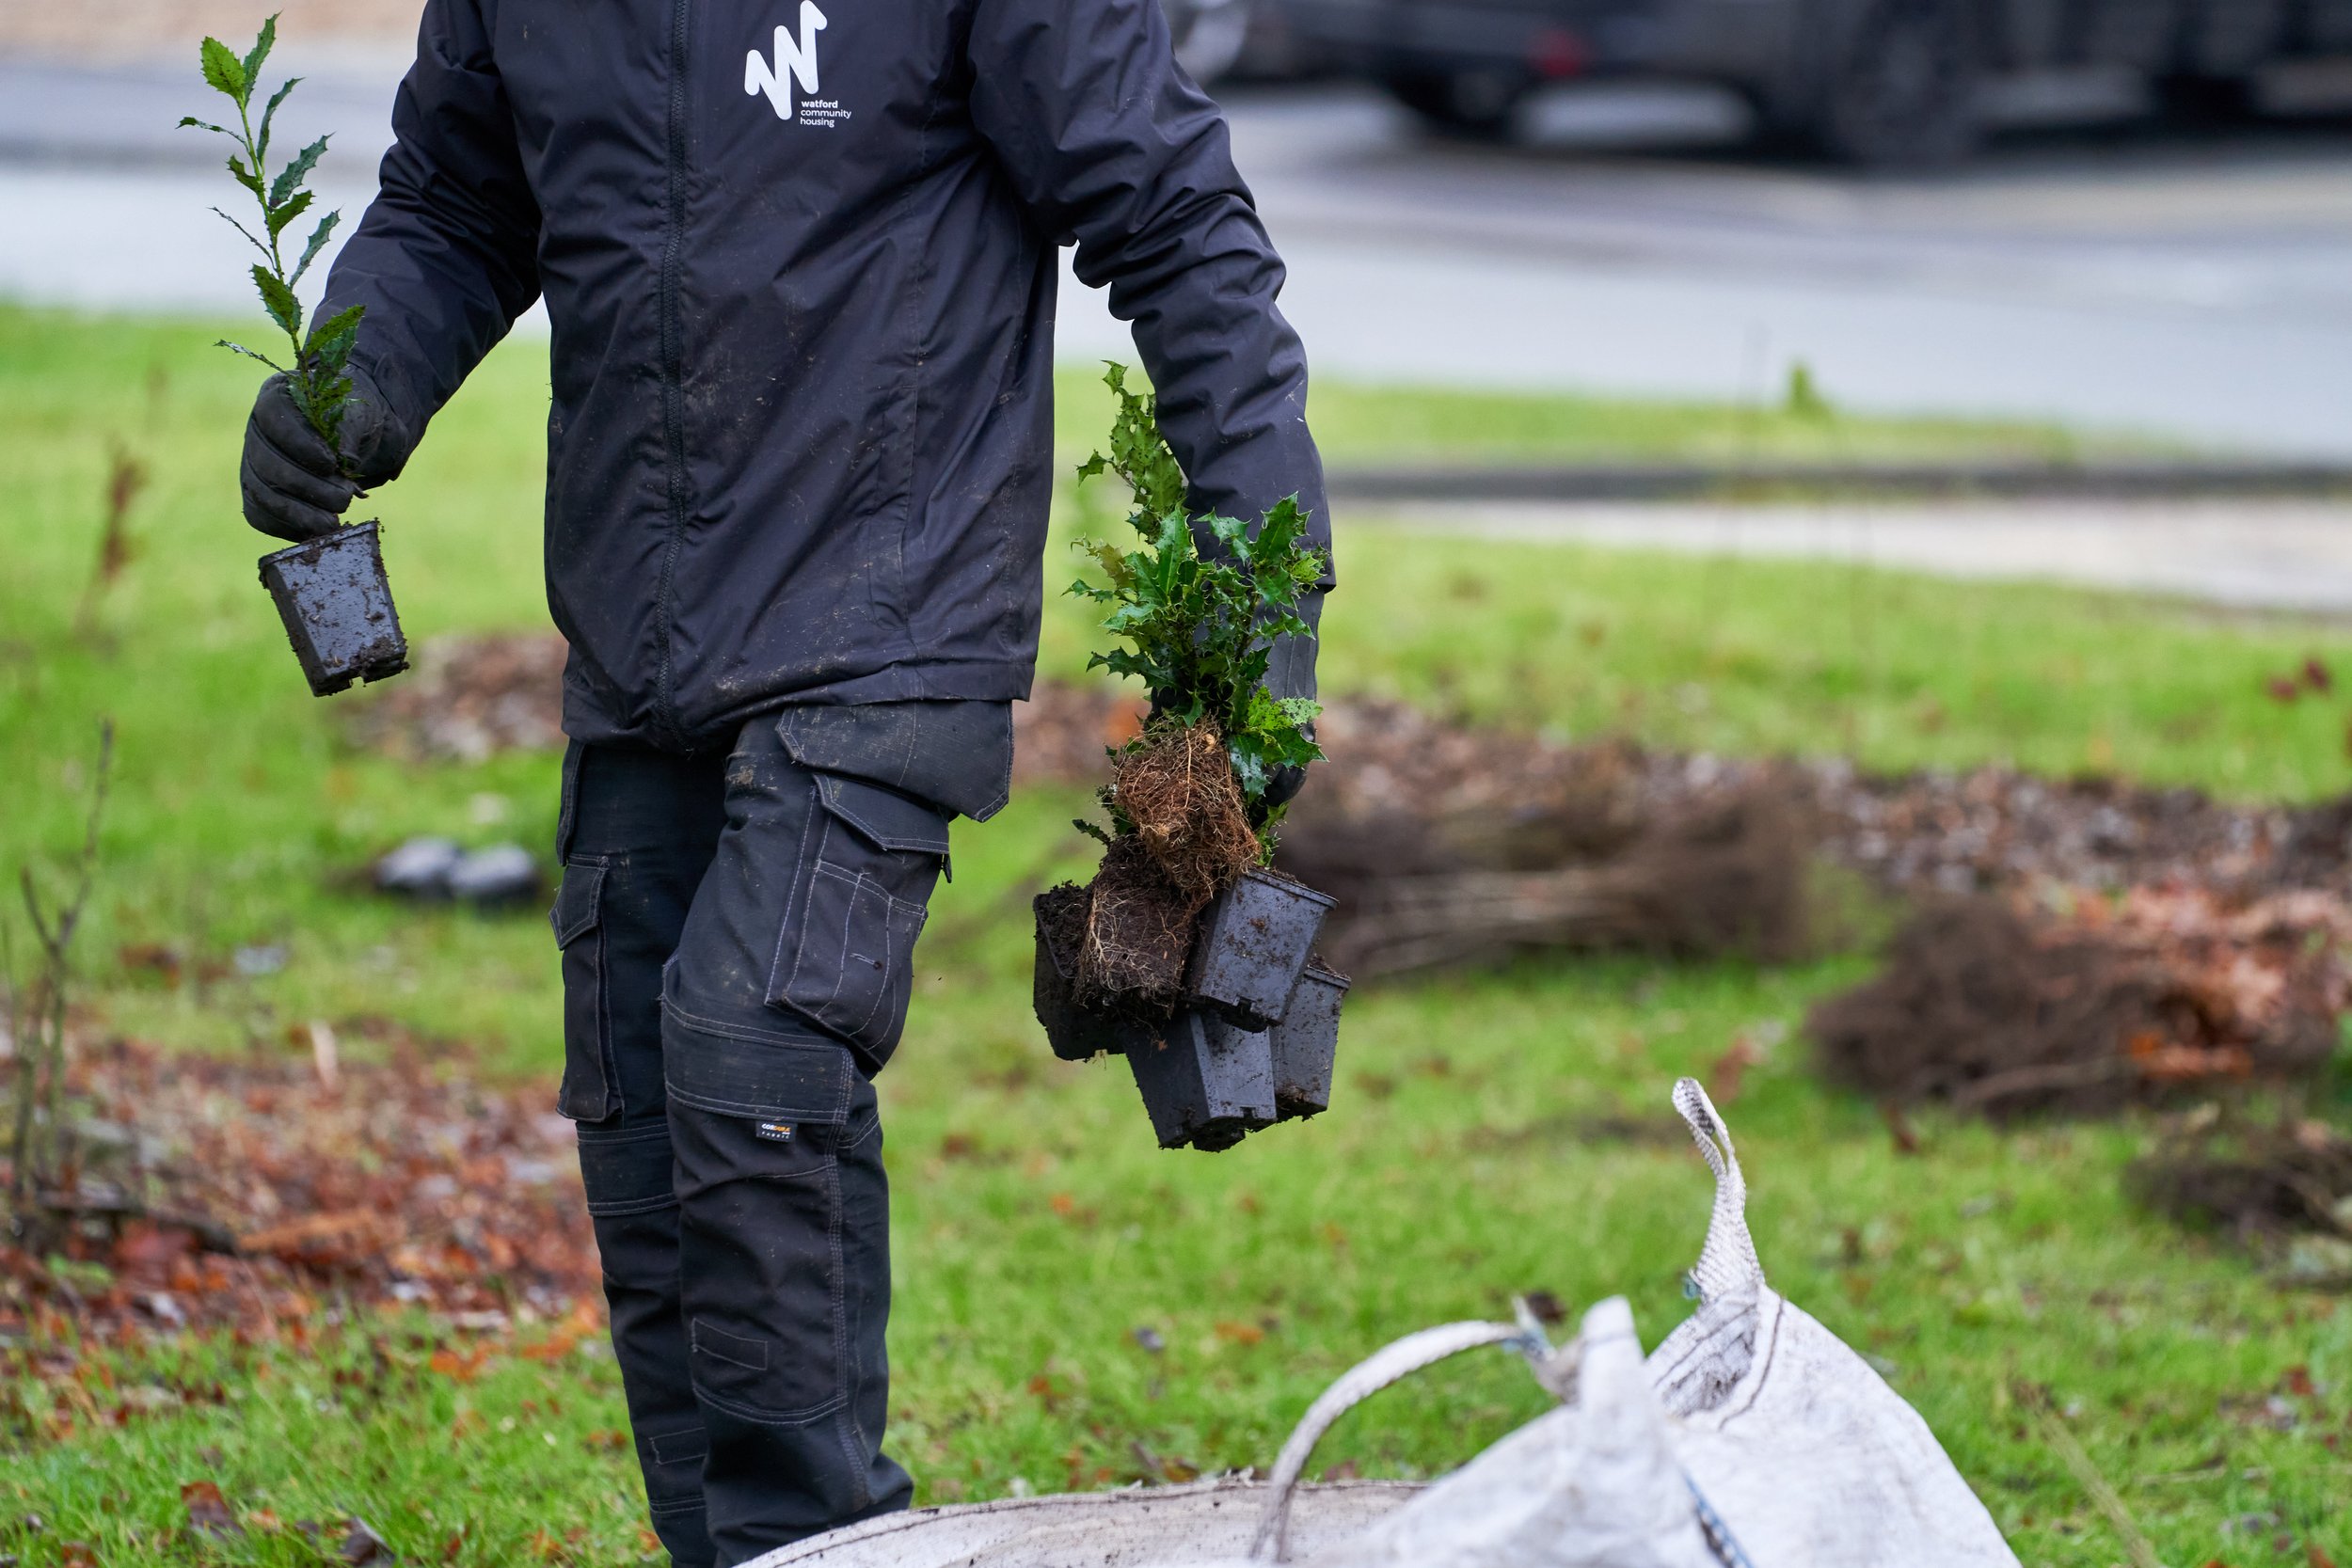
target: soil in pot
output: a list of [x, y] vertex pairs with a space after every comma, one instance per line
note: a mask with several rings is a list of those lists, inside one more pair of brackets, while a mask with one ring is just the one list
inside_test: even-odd
[[1122, 1053], [1150, 1033], [1151, 1024], [1123, 1009], [1089, 1006], [1081, 1002], [1076, 977], [1080, 954], [1086, 939], [1089, 900], [1088, 889], [1067, 882], [1038, 895], [1034, 902], [1037, 924], [1037, 951], [1033, 998], [1034, 1010], [1057, 1058], [1082, 1062], [1103, 1053]]
[[261, 580], [269, 591], [314, 696], [339, 693], [358, 680], [377, 681], [407, 669], [407, 645], [400, 626], [382, 560], [376, 524], [371, 520], [264, 556], [259, 563]]
[[1115, 1004], [1165, 1016], [1182, 993], [1185, 966], [1202, 900], [1186, 895], [1166, 878], [1138, 837], [1120, 837], [1107, 848], [1089, 890], [1075, 977], [1078, 1001], [1085, 1006], [1101, 1007]]
[[1135, 826], [1136, 834], [1168, 881], [1199, 906], [1222, 891], [1259, 859], [1260, 847], [1221, 736], [1212, 725], [1168, 723], [1150, 729], [1140, 746], [1120, 753], [1114, 761], [1112, 793], [1118, 807]]

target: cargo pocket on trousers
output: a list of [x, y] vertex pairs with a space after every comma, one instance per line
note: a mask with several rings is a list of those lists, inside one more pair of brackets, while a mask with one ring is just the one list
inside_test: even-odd
[[814, 773], [818, 809], [813, 827], [815, 845], [780, 938], [766, 1000], [800, 1015], [855, 1047], [870, 1066], [879, 1068], [898, 1043], [911, 993], [913, 952], [927, 917], [928, 901], [948, 859], [947, 817], [905, 794], [842, 775]]
[[601, 915], [606, 867], [601, 861], [582, 860], [567, 863], [549, 919], [562, 957], [564, 999], [564, 1024], [565, 1065], [557, 1106], [561, 1115], [578, 1121], [602, 1122], [621, 1109], [613, 1087], [611, 1017]]

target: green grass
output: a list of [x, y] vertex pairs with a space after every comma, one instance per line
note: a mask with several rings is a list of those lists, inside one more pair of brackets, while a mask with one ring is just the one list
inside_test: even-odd
[[[1751, 1217], [1772, 1282], [1890, 1370], [2031, 1562], [2103, 1568], [2124, 1549], [2010, 1397], [2014, 1381], [2044, 1384], [2168, 1563], [2301, 1561], [2306, 1544], [2352, 1556], [2340, 1511], [2352, 1322], [2331, 1300], [2275, 1291], [2237, 1255], [2131, 1211], [2116, 1178], [2147, 1133], [2136, 1124], [1994, 1131], [1927, 1117], [1922, 1155], [1899, 1156], [1869, 1107], [1814, 1085], [1793, 1029], [1811, 999], [1867, 971], [1855, 957], [1788, 970], [1568, 961], [1360, 995], [1351, 1006], [1336, 1109], [1215, 1158], [1155, 1152], [1123, 1068], [1053, 1062], [1026, 1013], [1026, 889], [1085, 861], [1068, 795], [1041, 791], [984, 827], [958, 824], [958, 880], [940, 895], [908, 1042], [884, 1080], [898, 1225], [893, 1442], [930, 1501], [1128, 1480], [1140, 1470], [1134, 1445], [1200, 1468], [1264, 1463], [1316, 1390], [1387, 1338], [1545, 1287], [1574, 1305], [1622, 1291], [1653, 1342], [1687, 1309], [1677, 1284], [1703, 1234], [1709, 1184], [1686, 1146], [1594, 1135], [1592, 1117], [1633, 1114], [1673, 1131], [1664, 1089], [1741, 1033], [1782, 1040], [1729, 1112], [1755, 1190]], [[550, 758], [417, 768], [346, 748], [327, 705], [307, 698], [250, 565], [262, 544], [237, 519], [233, 456], [252, 379], [197, 329], [0, 311], [0, 872], [72, 846], [98, 715], [118, 721], [121, 766], [86, 969], [104, 1025], [193, 1049], [226, 1048], [306, 1018], [386, 1014], [521, 1075], [548, 1076], [558, 1058], [555, 961], [543, 922], [397, 909], [338, 890], [336, 875], [411, 831], [548, 840], [553, 818]], [[2259, 678], [2315, 653], [2344, 662], [2344, 630], [2071, 593], [1930, 582], [1890, 574], [1347, 531], [1327, 627], [1327, 678], [1518, 723], [1727, 751], [1851, 751], [1885, 767], [2009, 758], [2058, 771], [2100, 764], [2240, 795], [2312, 796], [2343, 787], [2342, 710], [2264, 699]], [[0, 1451], [0, 1520], [37, 1512], [48, 1528], [0, 1549], [52, 1562], [63, 1539], [96, 1542], [108, 1564], [173, 1560], [181, 1482], [212, 1477], [236, 1503], [289, 1520], [358, 1513], [410, 1560], [435, 1560], [461, 1526], [460, 1562], [527, 1562], [544, 1528], [582, 1562], [635, 1560], [638, 1505], [609, 1357], [496, 1358], [469, 1383], [431, 1371], [419, 1323], [318, 1322], [301, 1343], [206, 1341], [93, 1354], [77, 1396], [18, 1374], [19, 1396], [72, 1419], [72, 1434]], [[519, 343], [495, 356], [377, 507], [411, 633], [545, 624], [537, 578], [543, 351]], [[1525, 1376], [1496, 1357], [1423, 1377], [1344, 1423], [1320, 1459], [1392, 1474], [1442, 1469], [1541, 1407]], [[72, 631], [112, 439], [154, 471], [133, 518], [144, 549], [86, 639]], [[1315, 418], [1334, 452], [1478, 425], [1473, 400], [1318, 390]], [[128, 942], [167, 942], [214, 959], [246, 942], [286, 942], [285, 972], [175, 992], [145, 985], [114, 959]], [[1574, 403], [1522, 427], [1555, 451], [1599, 442]], [[2280, 1431], [2263, 1403], [2298, 1366], [2324, 1390]], [[1057, 603], [1045, 664], [1065, 673], [1083, 664], [1083, 627]], [[228, 1561], [306, 1561], [283, 1533], [215, 1549]]]
[[[2029, 421], [1867, 416], [1774, 402], [1749, 405], [1564, 394], [1355, 385], [1318, 379], [1311, 392], [1311, 418], [1326, 462], [1334, 470], [1433, 464], [1459, 466], [1527, 464], [1690, 463], [1707, 466], [1926, 462], [2066, 462], [2096, 455], [2169, 450], [2153, 441], [2112, 435], [2082, 436], [2061, 427]], [[1084, 454], [1107, 426], [1109, 406], [1095, 375], [1079, 367], [1062, 372], [1057, 434], [1063, 448]]]

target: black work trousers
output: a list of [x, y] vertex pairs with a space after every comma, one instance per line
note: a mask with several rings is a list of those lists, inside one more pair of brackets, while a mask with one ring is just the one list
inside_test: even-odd
[[[678, 1565], [735, 1564], [824, 1529], [907, 1505], [910, 1478], [881, 1450], [887, 1399], [888, 1205], [873, 1075], [895, 1046], [907, 1011], [914, 944], [946, 855], [948, 810], [909, 790], [908, 742], [938, 752], [942, 724], [856, 724], [772, 714], [746, 724], [732, 753], [699, 757], [575, 743], [567, 756], [560, 851], [565, 872], [551, 918], [563, 955], [566, 1064], [560, 1108], [578, 1122], [580, 1160], [602, 1262], [612, 1331], [656, 1533]], [[987, 736], [999, 730], [1002, 705], [894, 705], [948, 713], [973, 706]], [[982, 744], [965, 756], [987, 795], [994, 752]]]

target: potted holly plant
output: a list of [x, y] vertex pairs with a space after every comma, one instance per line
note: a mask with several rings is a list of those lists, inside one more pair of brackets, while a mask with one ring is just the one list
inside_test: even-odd
[[[272, 173], [269, 164], [274, 119], [300, 79], [289, 78], [266, 98], [257, 124], [251, 109], [277, 33], [274, 14], [243, 56], [210, 36], [201, 42], [202, 78], [237, 110], [234, 127], [186, 116], [178, 124], [225, 135], [233, 145], [227, 170], [253, 200], [254, 226], [220, 212], [262, 257], [250, 272], [270, 320], [286, 338], [285, 362], [234, 341], [218, 344], [284, 374], [291, 397], [310, 427], [337, 452], [354, 391], [347, 369], [364, 308], [358, 305], [308, 324], [296, 289], [340, 222], [340, 211], [320, 216], [290, 269], [284, 258], [285, 234], [313, 205], [315, 193], [304, 183], [326, 150], [327, 136], [315, 138]], [[358, 679], [376, 681], [406, 669], [406, 649], [384, 570], [377, 523], [371, 519], [267, 555], [259, 562], [262, 582], [269, 589], [314, 696], [339, 692]]]
[[[1331, 899], [1269, 869], [1282, 812], [1273, 789], [1280, 772], [1321, 759], [1311, 730], [1320, 707], [1309, 698], [1275, 698], [1263, 685], [1277, 640], [1314, 635], [1298, 608], [1325, 568], [1295, 498], [1279, 503], [1255, 525], [1187, 513], [1185, 477], [1157, 427], [1152, 398], [1127, 388], [1121, 366], [1105, 375], [1118, 404], [1107, 454], [1099, 452], [1079, 469], [1082, 480], [1111, 472], [1129, 486], [1137, 547], [1082, 542], [1101, 579], [1075, 581], [1068, 592], [1098, 605], [1116, 645], [1093, 655], [1089, 666], [1142, 681], [1152, 698], [1152, 715], [1137, 738], [1112, 753], [1112, 782], [1099, 795], [1106, 821], [1077, 824], [1104, 846], [1092, 883], [1059, 887], [1039, 897], [1038, 1011], [1058, 1055], [1188, 1047], [1207, 1078], [1207, 1101], [1255, 1104], [1254, 1088], [1223, 1093], [1213, 1080], [1229, 1058], [1255, 1083], [1267, 1031], [1283, 1018]], [[1212, 1014], [1221, 1030], [1206, 1033], [1184, 1021], [1187, 1010]], [[1256, 1042], [1238, 1053], [1222, 1046], [1229, 1032]], [[1136, 1065], [1149, 1099], [1153, 1077]]]

